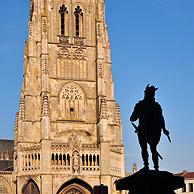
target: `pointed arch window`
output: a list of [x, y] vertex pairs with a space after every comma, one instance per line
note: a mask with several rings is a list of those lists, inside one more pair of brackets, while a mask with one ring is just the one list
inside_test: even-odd
[[60, 16], [61, 24], [61, 35], [65, 35], [67, 33], [66, 30], [67, 32], [67, 27], [68, 13], [67, 7], [63, 4], [60, 8], [59, 12]]
[[73, 120], [79, 120], [84, 121], [85, 119], [85, 112], [86, 106], [85, 99], [85, 95], [83, 91], [77, 84], [73, 83], [69, 83], [65, 85], [61, 92], [60, 97], [61, 116], [62, 119]]
[[74, 16], [75, 14], [75, 35], [79, 37], [80, 36], [82, 35], [83, 21], [83, 13], [81, 7], [78, 5], [75, 9]]

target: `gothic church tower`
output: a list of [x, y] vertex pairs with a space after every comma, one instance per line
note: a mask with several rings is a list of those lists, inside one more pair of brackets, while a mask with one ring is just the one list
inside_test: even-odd
[[24, 77], [21, 94], [19, 111], [16, 115], [15, 129], [14, 156], [14, 166], [15, 188], [18, 194], [28, 194], [32, 193], [51, 194], [91, 194], [94, 186], [102, 184], [107, 185], [109, 190], [109, 194], [115, 194], [114, 181], [119, 178], [123, 177], [125, 173], [124, 164], [124, 148], [122, 142], [122, 128], [119, 107], [114, 98], [114, 84], [111, 70], [110, 45], [105, 21], [104, 4], [104, 0], [31, 0], [29, 21], [28, 25], [29, 33], [24, 52]]

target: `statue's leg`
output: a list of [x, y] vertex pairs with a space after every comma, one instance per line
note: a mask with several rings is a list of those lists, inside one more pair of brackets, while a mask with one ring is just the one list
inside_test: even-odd
[[138, 134], [139, 144], [140, 144], [142, 157], [144, 163], [144, 167], [149, 168], [148, 157], [147, 144], [146, 140], [144, 136], [140, 134]]
[[157, 145], [153, 144], [151, 144], [150, 147], [152, 154], [152, 158], [154, 165], [155, 170], [159, 170], [159, 162], [157, 149]]

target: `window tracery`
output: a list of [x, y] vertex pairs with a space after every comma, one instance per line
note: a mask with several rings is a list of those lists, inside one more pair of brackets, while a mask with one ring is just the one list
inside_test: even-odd
[[61, 93], [60, 99], [61, 115], [63, 119], [65, 119], [70, 120], [68, 119], [75, 120], [85, 120], [85, 97], [84, 93], [80, 87], [76, 84], [74, 83], [68, 83], [63, 89]]

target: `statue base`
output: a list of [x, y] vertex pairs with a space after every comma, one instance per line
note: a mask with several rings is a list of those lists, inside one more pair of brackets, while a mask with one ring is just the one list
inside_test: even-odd
[[143, 169], [130, 176], [120, 179], [115, 182], [116, 186], [116, 190], [129, 190], [129, 193], [132, 194], [175, 194], [174, 190], [184, 187], [184, 178], [179, 176], [175, 176], [171, 173], [166, 171], [143, 170]]

